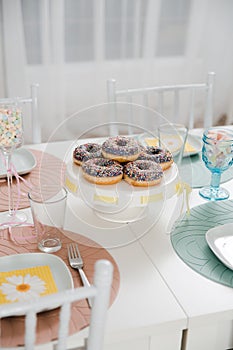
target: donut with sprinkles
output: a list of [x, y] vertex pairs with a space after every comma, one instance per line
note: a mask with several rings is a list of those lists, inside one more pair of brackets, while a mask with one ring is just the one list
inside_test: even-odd
[[123, 174], [123, 166], [114, 160], [102, 158], [94, 158], [82, 163], [82, 169], [84, 178], [90, 182], [93, 183], [101, 185], [109, 185], [117, 183], [122, 180]]
[[156, 185], [160, 183], [163, 176], [163, 171], [160, 165], [157, 163], [153, 161], [145, 160], [135, 160], [137, 161], [130, 162], [125, 165], [123, 170], [124, 176], [124, 180], [128, 183], [134, 186], [145, 187], [152, 186]]
[[161, 166], [163, 170], [167, 170], [172, 165], [173, 161], [173, 157], [171, 153], [171, 152], [166, 149], [163, 149], [159, 147], [151, 146], [147, 146], [140, 154], [138, 158], [138, 160], [146, 160], [153, 161], [157, 163]]
[[87, 144], [83, 144], [75, 148], [75, 149], [73, 152], [73, 162], [78, 165], [82, 165], [82, 163], [90, 159], [94, 158], [98, 158], [102, 156], [101, 149], [101, 145], [100, 145], [96, 143], [85, 143]]
[[119, 162], [125, 162], [132, 161], [137, 159], [141, 151], [141, 147], [139, 143], [135, 140], [132, 138], [127, 137], [123, 136], [118, 136], [114, 137], [111, 137], [106, 140], [102, 145], [102, 154], [104, 158], [115, 160]]

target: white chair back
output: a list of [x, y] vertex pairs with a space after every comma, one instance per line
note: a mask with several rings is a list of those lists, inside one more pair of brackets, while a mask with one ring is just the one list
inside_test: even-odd
[[[182, 122], [179, 117], [181, 112], [180, 110], [181, 102], [180, 94], [185, 91], [190, 93], [189, 104], [189, 122], [186, 126], [190, 129], [194, 128], [195, 112], [195, 104], [197, 92], [202, 90], [204, 93], [204, 124], [203, 122], [204, 129], [213, 125], [213, 89], [215, 72], [209, 72], [208, 74], [207, 81], [202, 83], [184, 84], [171, 85], [155, 86], [118, 90], [116, 86], [116, 80], [112, 79], [107, 81], [107, 92], [108, 102], [113, 103], [116, 107], [116, 102], [124, 100], [126, 102], [130, 104], [134, 103], [134, 98], [141, 96], [142, 100], [140, 104], [146, 107], [151, 107], [167, 118], [165, 111], [166, 102], [165, 98], [169, 93], [173, 94], [173, 100], [172, 104], [173, 108], [172, 119], [168, 121], [178, 123]], [[117, 120], [117, 113], [115, 108], [111, 108], [110, 111], [110, 134], [113, 136], [118, 134], [118, 128], [115, 123]], [[153, 108], [149, 103], [149, 98], [152, 94], [153, 98]], [[129, 118], [131, 118], [130, 113], [129, 114]], [[131, 132], [129, 129], [129, 135]]]
[[56, 350], [65, 350], [69, 327], [71, 302], [93, 297], [93, 306], [91, 310], [89, 333], [87, 341], [87, 350], [99, 350], [103, 349], [104, 331], [107, 310], [109, 305], [110, 291], [112, 282], [113, 270], [112, 264], [106, 260], [100, 260], [95, 263], [94, 282], [90, 287], [82, 287], [41, 297], [31, 302], [20, 302], [9, 304], [0, 305], [0, 319], [2, 318], [19, 315], [25, 315], [25, 350], [33, 350], [36, 337], [36, 330], [37, 314], [39, 310], [48, 308], [61, 306], [60, 311], [59, 327], [58, 340], [56, 346]]
[[[38, 105], [38, 94], [39, 84], [35, 83], [33, 83], [30, 87], [30, 96], [26, 97], [22, 97], [8, 98], [0, 98], [0, 104], [10, 104], [15, 102], [16, 100], [19, 104], [23, 105], [26, 104], [30, 104], [31, 106], [31, 117], [32, 137], [32, 143], [41, 143], [41, 129], [39, 116]], [[27, 129], [27, 125], [24, 125], [24, 128]]]

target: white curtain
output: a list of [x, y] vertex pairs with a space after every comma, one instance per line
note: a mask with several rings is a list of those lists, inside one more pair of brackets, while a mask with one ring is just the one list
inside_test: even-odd
[[[68, 127], [64, 121], [72, 114], [94, 105], [107, 102], [106, 91], [106, 80], [112, 78], [117, 80], [118, 88], [134, 87], [183, 82], [197, 82], [205, 80], [208, 71], [216, 71], [215, 107], [214, 114], [216, 120], [222, 113], [227, 113], [230, 119], [232, 112], [231, 97], [233, 89], [233, 41], [231, 40], [233, 32], [233, 1], [229, 0], [0, 0], [1, 19], [0, 36], [1, 51], [0, 66], [1, 81], [0, 86], [0, 97], [24, 95], [28, 93], [30, 84], [37, 81], [40, 85], [39, 96], [43, 140], [46, 141], [57, 127], [62, 124], [55, 136], [59, 139], [75, 138], [77, 133], [91, 126], [83, 121], [79, 126], [79, 130]], [[92, 118], [101, 119], [101, 115], [93, 114]], [[26, 142], [30, 142], [30, 135], [26, 135]]]

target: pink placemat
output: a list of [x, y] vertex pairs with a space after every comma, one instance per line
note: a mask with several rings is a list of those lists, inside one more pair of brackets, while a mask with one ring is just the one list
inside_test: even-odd
[[[75, 287], [82, 286], [78, 272], [70, 267], [67, 258], [67, 244], [75, 241], [79, 243], [80, 251], [84, 261], [85, 267], [84, 269], [89, 280], [92, 282], [94, 271], [94, 265], [97, 260], [104, 259], [110, 260], [114, 267], [114, 273], [111, 294], [111, 299], [110, 304], [112, 304], [116, 297], [119, 289], [120, 279], [119, 271], [116, 263], [111, 255], [102, 247], [95, 242], [79, 234], [63, 230], [63, 244], [61, 250], [56, 253], [67, 265], [72, 275]], [[38, 252], [37, 246], [34, 238], [26, 238], [33, 236], [33, 227], [27, 226], [11, 229], [16, 242], [10, 241], [9, 233], [7, 229], [0, 231], [0, 256], [4, 256], [13, 254]], [[24, 344], [24, 317], [20, 316], [3, 319], [1, 321], [1, 331], [0, 346], [5, 347], [16, 347]], [[49, 311], [40, 313], [38, 317], [37, 330], [37, 344], [45, 343], [57, 339], [59, 313], [59, 309]], [[75, 333], [89, 325], [90, 311], [86, 299], [72, 304], [70, 328], [70, 335]]]
[[[65, 163], [60, 159], [48, 153], [36, 150], [30, 150], [36, 158], [37, 164], [35, 168], [29, 173], [23, 176], [24, 181], [20, 180], [20, 193], [19, 209], [23, 209], [30, 206], [27, 196], [27, 194], [32, 186], [37, 186], [37, 187], [41, 184], [52, 184], [57, 183], [62, 184], [64, 183], [64, 179]], [[0, 212], [8, 210], [8, 192], [7, 183], [7, 181], [0, 182]], [[13, 185], [13, 194], [14, 202], [17, 202], [18, 189], [16, 184], [16, 180], [14, 178]]]

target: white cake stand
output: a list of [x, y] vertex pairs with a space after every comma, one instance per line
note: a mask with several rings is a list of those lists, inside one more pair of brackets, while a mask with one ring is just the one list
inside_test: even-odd
[[68, 162], [65, 177], [65, 184], [68, 190], [75, 196], [80, 197], [85, 204], [99, 217], [110, 222], [124, 223], [135, 222], [144, 218], [147, 214], [149, 209], [153, 211], [155, 217], [159, 217], [164, 205], [165, 200], [172, 197], [176, 192], [176, 184], [179, 180], [178, 171], [176, 164], [173, 164], [169, 169], [164, 172], [164, 177], [159, 185], [153, 186], [147, 188], [131, 186], [123, 180], [115, 185], [96, 185], [89, 182], [83, 177], [81, 168], [71, 161]]

